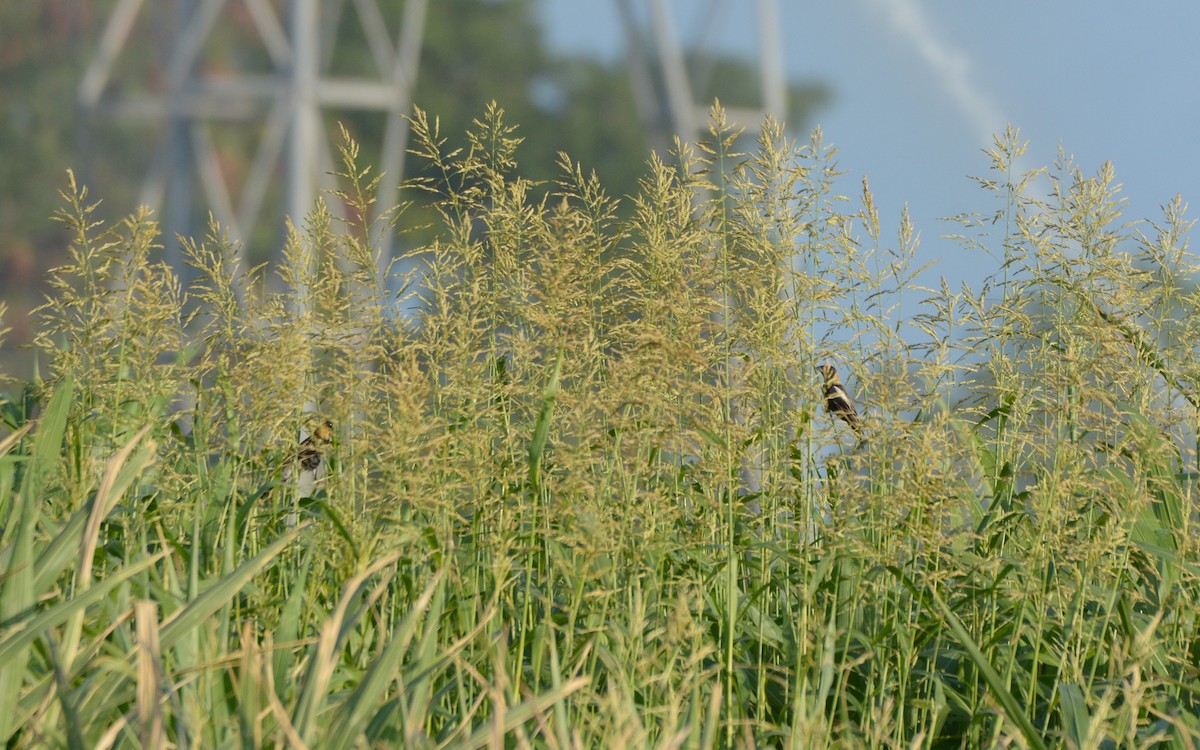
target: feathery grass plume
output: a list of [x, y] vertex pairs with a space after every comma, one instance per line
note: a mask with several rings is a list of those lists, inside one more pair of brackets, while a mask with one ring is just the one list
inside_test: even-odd
[[[1198, 739], [1195, 634], [1200, 549], [1192, 509], [1197, 476], [1196, 262], [1186, 247], [1190, 221], [1178, 200], [1154, 223], [1128, 224], [1111, 168], [1084, 175], [1071, 161], [1018, 175], [1023, 146], [1014, 130], [997, 136], [984, 186], [996, 212], [962, 218], [966, 250], [994, 253], [1001, 268], [978, 291], [928, 284], [915, 260], [919, 234], [904, 213], [892, 240], [865, 180], [856, 204], [839, 195], [842, 172], [819, 131], [799, 145], [768, 121], [747, 154], [736, 153], [735, 128], [716, 110], [707, 142], [651, 157], [625, 220], [586, 166], [562, 157], [559, 180], [543, 186], [516, 178], [521, 138], [492, 105], [457, 151], [447, 148], [434, 118], [414, 113], [412, 147], [424, 169], [406, 188], [432, 191], [441, 221], [401, 274], [383, 264], [378, 229], [392, 207], [373, 203], [377, 181], [345, 133], [337, 189], [293, 221], [280, 266], [243, 269], [240, 248], [218, 226], [183, 247], [198, 275], [186, 295], [153, 257], [157, 234], [145, 213], [106, 230], [78, 185], [66, 192], [73, 253], [40, 317], [53, 371], [40, 403], [2, 412], [13, 431], [0, 441], [0, 704], [0, 740], [11, 745], [112, 745], [134, 737], [191, 745], [870, 746], [1141, 745]], [[326, 478], [294, 529], [272, 487], [315, 408], [339, 426]], [[844, 451], [824, 420], [814, 363], [849, 363], [872, 438]], [[412, 321], [395, 311], [418, 277], [422, 289]]]
[[733, 322], [737, 348], [745, 364], [736, 411], [742, 415], [756, 445], [748, 468], [764, 499], [777, 501], [780, 506], [764, 509], [766, 519], [795, 514], [796, 509], [790, 500], [801, 493], [791, 464], [790, 444], [804, 436], [805, 420], [793, 417], [806, 412], [796, 391], [797, 363], [805, 355], [805, 301], [793, 293], [799, 272], [797, 262], [805, 228], [805, 216], [814, 197], [802, 184], [808, 169], [803, 149], [785, 135], [782, 124], [768, 119], [758, 136], [756, 149], [735, 171], [730, 181], [735, 197], [730, 225], [734, 248], [730, 255], [730, 315]]
[[[49, 272], [51, 293], [34, 314], [41, 324], [34, 344], [48, 355], [51, 375], [43, 386], [44, 391], [66, 378], [76, 383], [74, 411], [89, 418], [72, 420], [73, 428], [83, 433], [77, 447], [87, 446], [87, 453], [76, 453], [65, 477], [73, 493], [80, 492], [130, 437], [147, 424], [155, 425], [155, 435], [162, 438], [170, 421], [169, 410], [181, 391], [185, 375], [183, 357], [183, 296], [176, 276], [164, 263], [151, 261], [151, 252], [157, 248], [158, 227], [143, 208], [113, 228], [94, 218], [99, 203], [88, 203], [88, 192], [68, 171], [68, 186], [61, 194], [65, 205], [55, 217], [70, 229], [69, 262]], [[73, 505], [83, 501], [80, 495], [67, 501]]]
[[[2, 324], [8, 313], [8, 308], [6, 303], [0, 301], [0, 347], [4, 347], [5, 337], [12, 331], [11, 327]], [[15, 379], [7, 373], [0, 371], [0, 385], [13, 383]]]
[[[712, 362], [719, 361], [712, 331], [718, 302], [713, 295], [717, 282], [707, 231], [695, 216], [699, 167], [694, 151], [681, 144], [672, 166], [653, 155], [638, 195], [634, 197], [628, 244], [621, 258], [626, 271], [617, 279], [615, 292], [623, 302], [613, 332], [615, 343], [601, 397], [610, 406], [610, 420], [621, 492], [614, 498], [659, 532], [680, 522], [684, 533], [703, 533], [714, 509], [711, 497], [697, 496], [687, 474], [712, 471], [712, 465], [695, 462], [703, 449], [702, 432], [722, 423], [711, 410], [714, 404]], [[637, 501], [641, 492], [664, 498], [652, 511]]]

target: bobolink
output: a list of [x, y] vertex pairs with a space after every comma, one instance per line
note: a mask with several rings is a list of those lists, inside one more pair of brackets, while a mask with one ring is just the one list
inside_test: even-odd
[[860, 439], [863, 434], [862, 423], [858, 413], [848, 393], [842, 384], [835, 368], [827, 363], [816, 367], [824, 379], [824, 399], [827, 412], [845, 422]]
[[289, 483], [295, 476], [297, 480], [298, 497], [311, 497], [316, 481], [324, 475], [324, 449], [332, 442], [334, 426], [331, 420], [326, 419], [317, 424], [311, 434], [300, 442], [299, 449], [289, 460], [283, 470], [281, 477], [283, 483]]

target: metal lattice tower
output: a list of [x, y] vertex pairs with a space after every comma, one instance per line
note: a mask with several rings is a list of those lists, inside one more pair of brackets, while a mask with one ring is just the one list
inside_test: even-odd
[[[674, 13], [671, 0], [615, 0], [626, 37], [631, 78], [639, 111], [653, 145], [661, 151], [669, 145], [671, 136], [677, 134], [685, 140], [695, 141], [705, 133], [711, 102], [697, 102], [698, 82], [712, 73], [704, 65], [707, 41], [724, 14], [734, 4], [729, 0], [707, 0], [687, 21], [696, 26], [695, 41], [686, 49], [679, 31], [679, 14]], [[768, 115], [782, 121], [787, 111], [787, 84], [784, 69], [781, 26], [778, 0], [756, 0], [756, 66], [760, 87], [757, 108], [725, 108], [730, 123], [753, 132]], [[692, 64], [687, 59], [688, 48], [695, 54]], [[743, 8], [746, 4], [740, 0], [735, 5]]]
[[[385, 174], [377, 190], [382, 205], [390, 205], [402, 174], [408, 129], [400, 115], [409, 112], [419, 63], [428, 0], [405, 0], [400, 28], [394, 39], [389, 35], [378, 0], [286, 0], [284, 19], [270, 0], [240, 0], [250, 24], [270, 59], [269, 72], [229, 71], [216, 76], [199, 69], [200, 55], [231, 0], [173, 0], [174, 34], [167, 53], [160, 91], [124, 96], [114, 73], [139, 19], [148, 9], [144, 0], [118, 0], [78, 91], [85, 114], [156, 123], [166, 131], [142, 188], [141, 201], [160, 210], [167, 233], [188, 233], [194, 186], [199, 183], [204, 201], [233, 239], [244, 240], [259, 220], [267, 190], [281, 167], [286, 180], [285, 211], [297, 221], [307, 214], [336, 164], [322, 120], [323, 109], [375, 110], [386, 116], [380, 168]], [[229, 121], [261, 124], [261, 139], [236, 202], [221, 169], [212, 134], [212, 125]], [[331, 75], [335, 34], [348, 1], [355, 7], [374, 67], [374, 75], [352, 77]]]
[[[410, 112], [422, 48], [428, 0], [404, 0], [399, 30], [390, 36], [379, 0], [176, 0], [149, 4], [144, 0], [118, 0], [78, 91], [85, 115], [154, 123], [165, 133], [143, 184], [140, 201], [158, 210], [168, 236], [194, 234], [189, 224], [197, 185], [204, 202], [233, 240], [245, 241], [261, 219], [265, 196], [281, 170], [286, 181], [285, 212], [296, 221], [308, 213], [321, 189], [328, 189], [336, 163], [322, 117], [323, 111], [355, 109], [379, 112], [386, 120], [378, 168], [385, 173], [378, 190], [379, 205], [391, 206], [403, 172], [408, 128], [401, 115]], [[690, 70], [670, 0], [614, 0], [626, 37], [636, 100], [653, 146], [665, 149], [674, 133], [690, 141], [702, 135], [709, 103], [697, 104], [692, 82], [704, 72]], [[767, 113], [782, 119], [786, 101], [777, 0], [756, 0], [761, 108], [728, 111], [732, 122], [753, 129]], [[141, 17], [169, 6], [174, 16], [160, 81], [151, 93], [124, 94], [118, 61], [135, 42], [130, 35]], [[204, 47], [236, 2], [270, 60], [267, 72], [226, 71], [217, 76], [200, 68]], [[262, 136], [236, 200], [222, 170], [213, 135], [213, 126], [231, 122], [259, 124]], [[332, 75], [336, 33], [348, 5], [355, 9], [374, 67], [373, 75], [353, 77]], [[699, 15], [702, 38], [709, 33], [729, 0], [707, 0]], [[379, 236], [385, 264], [391, 256], [391, 236]]]

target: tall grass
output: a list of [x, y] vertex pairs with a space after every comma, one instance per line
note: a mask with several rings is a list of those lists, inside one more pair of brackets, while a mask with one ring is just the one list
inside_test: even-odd
[[[186, 289], [154, 256], [159, 230], [144, 212], [113, 228], [97, 224], [86, 190], [70, 182], [62, 218], [75, 234], [70, 263], [55, 272], [39, 341], [50, 377], [2, 408], [10, 432], [0, 447], [0, 737], [11, 747], [833, 747], [1192, 747], [1200, 737], [1197, 610], [1200, 576], [1193, 494], [1197, 475], [1197, 272], [1178, 200], [1155, 222], [1126, 222], [1111, 168], [1087, 177], [1065, 159], [1048, 171], [1014, 173], [1023, 147], [1014, 131], [998, 136], [984, 187], [995, 195], [995, 215], [961, 217], [963, 246], [993, 253], [999, 272], [980, 290], [921, 287], [917, 231], [905, 217], [893, 240], [882, 229], [866, 182], [855, 204], [835, 194], [841, 171], [819, 132], [801, 145], [767, 122], [749, 154], [717, 109], [708, 142], [650, 159], [638, 195], [616, 198], [565, 155], [558, 183], [537, 186], [514, 176], [520, 140], [494, 106], [475, 126], [464, 149], [448, 152], [435, 120], [415, 114], [412, 143], [442, 222], [437, 240], [386, 268], [371, 242], [374, 221], [404, 222], [404, 212], [370, 205], [375, 179], [348, 138], [342, 151], [345, 223], [322, 201], [291, 233], [279, 268], [245, 268], [219, 227], [183, 243], [198, 280]], [[280, 473], [315, 411], [338, 425], [317, 496], [301, 499]], [[815, 363], [835, 362], [859, 398], [868, 434], [861, 442], [822, 411]]]

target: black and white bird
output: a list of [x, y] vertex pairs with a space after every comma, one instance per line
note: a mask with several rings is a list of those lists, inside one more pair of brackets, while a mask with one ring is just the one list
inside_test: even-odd
[[857, 410], [847, 391], [843, 385], [835, 368], [827, 363], [816, 367], [824, 379], [823, 391], [824, 395], [825, 407], [828, 413], [846, 423], [853, 431], [857, 437], [862, 438], [863, 434], [863, 425]]

